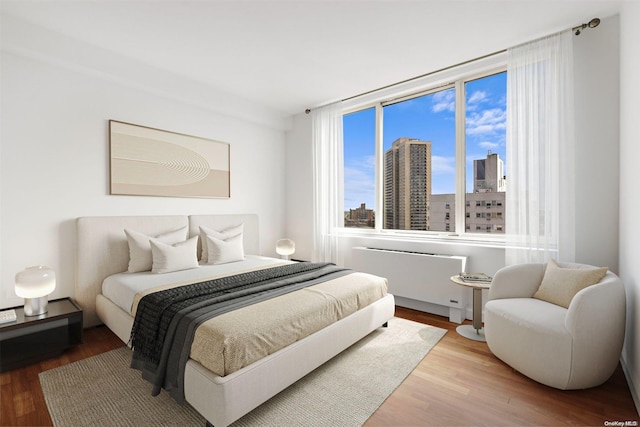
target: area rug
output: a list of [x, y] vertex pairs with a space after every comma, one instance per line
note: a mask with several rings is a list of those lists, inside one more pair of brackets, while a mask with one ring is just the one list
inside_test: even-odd
[[[412, 371], [445, 334], [446, 330], [394, 317], [385, 328], [379, 328], [365, 338], [234, 423], [233, 427], [254, 426], [361, 426]], [[139, 371], [130, 369], [131, 351], [125, 347], [38, 374], [53, 424], [60, 427], [93, 426], [192, 426], [203, 427], [206, 421], [189, 405], [180, 406], [163, 391], [158, 397], [151, 397], [151, 386], [141, 378]]]

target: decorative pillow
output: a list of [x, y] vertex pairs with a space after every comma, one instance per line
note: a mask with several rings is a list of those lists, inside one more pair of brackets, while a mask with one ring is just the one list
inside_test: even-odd
[[218, 239], [210, 235], [207, 235], [207, 245], [209, 249], [208, 254], [207, 264], [222, 264], [232, 262], [240, 261], [244, 260], [243, 243], [243, 238], [242, 234], [230, 237], [225, 240]]
[[548, 264], [541, 284], [537, 291], [532, 297], [549, 302], [563, 307], [568, 308], [573, 297], [581, 290], [597, 283], [604, 277], [608, 269], [607, 267], [597, 268], [564, 268], [559, 266], [554, 260], [550, 260]]
[[243, 231], [243, 222], [241, 224], [234, 226], [228, 228], [221, 231], [211, 229], [211, 228], [200, 226], [200, 232], [202, 248], [202, 253], [200, 259], [205, 262], [208, 262], [209, 254], [209, 250], [207, 240], [207, 236], [211, 236], [215, 238], [220, 240], [224, 240], [238, 235], [242, 235]]
[[198, 235], [187, 240], [170, 245], [163, 243], [155, 239], [151, 239], [150, 242], [153, 262], [151, 271], [154, 273], [165, 273], [199, 267], [197, 256], [197, 247]]
[[135, 272], [150, 271], [152, 268], [152, 256], [150, 242], [152, 238], [164, 243], [171, 244], [186, 240], [187, 234], [187, 226], [181, 228], [153, 236], [149, 236], [139, 232], [127, 229], [124, 230], [128, 240], [130, 257], [128, 268], [128, 272], [132, 273]]

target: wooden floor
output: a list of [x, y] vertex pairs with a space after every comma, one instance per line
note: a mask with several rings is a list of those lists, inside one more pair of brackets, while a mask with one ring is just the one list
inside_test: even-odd
[[[456, 324], [448, 322], [446, 318], [398, 307], [396, 316], [443, 328], [449, 331], [405, 381], [383, 404], [367, 422], [366, 426], [574, 426], [606, 426], [605, 421], [640, 421], [620, 366], [609, 381], [597, 388], [578, 391], [560, 391], [538, 384], [516, 372], [492, 355], [486, 344], [466, 339], [455, 333]], [[52, 426], [38, 379], [38, 373], [123, 346], [121, 341], [104, 326], [85, 330], [83, 344], [67, 351], [63, 355], [23, 368], [0, 374], [0, 426]]]
[[620, 365], [610, 380], [600, 387], [577, 391], [561, 391], [537, 383], [520, 374], [494, 356], [485, 343], [468, 340], [455, 332], [457, 325], [450, 322], [445, 318], [398, 307], [395, 315], [449, 330], [445, 336], [423, 360], [413, 372], [368, 421], [365, 426], [561, 426], [605, 426], [605, 421], [638, 421], [640, 417], [636, 410], [625, 378]]

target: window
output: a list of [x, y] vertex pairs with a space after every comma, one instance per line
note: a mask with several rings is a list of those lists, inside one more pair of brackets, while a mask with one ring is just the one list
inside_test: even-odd
[[455, 190], [455, 91], [452, 87], [382, 105], [383, 120], [384, 184], [383, 200], [384, 218], [383, 228], [399, 230], [429, 230], [446, 231], [446, 226], [442, 220], [447, 204], [452, 205]]
[[[506, 72], [503, 72], [465, 82], [465, 143], [467, 164], [466, 165], [466, 188], [465, 195], [467, 202], [471, 199], [476, 199], [476, 206], [498, 209], [501, 219], [504, 211], [502, 207], [506, 192], [506, 181], [504, 160], [506, 160]], [[486, 232], [493, 231], [488, 226]]]
[[[481, 232], [495, 231], [502, 232], [504, 221], [503, 209], [506, 183], [505, 167], [506, 113], [506, 72], [460, 79], [434, 89], [383, 102], [377, 102], [365, 108], [344, 115], [344, 227], [374, 228], [380, 230], [406, 230], [428, 232], [458, 232], [459, 228]], [[491, 219], [491, 215], [479, 215], [478, 209], [500, 211], [495, 217], [500, 226], [487, 229], [486, 222], [481, 226], [476, 222], [478, 218]]]
[[375, 107], [349, 114], [343, 116], [344, 166], [344, 187], [345, 227], [374, 228], [375, 224], [375, 130]]

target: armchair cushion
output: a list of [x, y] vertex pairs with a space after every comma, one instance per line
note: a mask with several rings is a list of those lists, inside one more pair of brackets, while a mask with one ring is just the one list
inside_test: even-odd
[[607, 272], [607, 267], [597, 268], [564, 268], [557, 264], [554, 260], [550, 260], [547, 265], [543, 279], [533, 298], [539, 299], [565, 308], [568, 308], [573, 297], [581, 290], [597, 283], [604, 277]]

